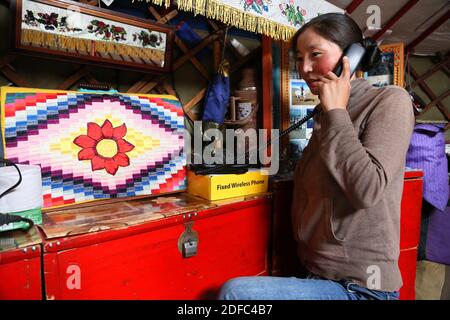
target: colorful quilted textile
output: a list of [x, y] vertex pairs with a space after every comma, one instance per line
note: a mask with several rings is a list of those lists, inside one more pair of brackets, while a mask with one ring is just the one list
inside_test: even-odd
[[184, 119], [181, 104], [172, 96], [156, 95], [100, 94], [20, 88], [1, 87], [1, 106], [3, 146], [5, 158], [21, 164], [36, 164], [41, 166], [42, 173], [44, 204], [45, 208], [71, 204], [98, 199], [158, 194], [186, 189], [186, 161], [184, 153]]

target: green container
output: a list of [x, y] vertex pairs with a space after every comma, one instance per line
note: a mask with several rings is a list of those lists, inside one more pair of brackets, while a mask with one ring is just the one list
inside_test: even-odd
[[[42, 212], [41, 208], [34, 208], [36, 209], [24, 210], [26, 211], [14, 212], [8, 214], [14, 215], [18, 215], [25, 218], [31, 219], [34, 223], [35, 224], [42, 224]], [[28, 223], [24, 222], [16, 222], [8, 224], [1, 226], [0, 227], [0, 232], [2, 231], [6, 231], [20, 229], [27, 229], [28, 227]]]

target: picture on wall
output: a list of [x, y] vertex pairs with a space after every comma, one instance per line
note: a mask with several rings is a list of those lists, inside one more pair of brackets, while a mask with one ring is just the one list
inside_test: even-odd
[[[289, 111], [290, 119], [290, 126], [306, 116], [308, 113], [312, 112], [316, 105], [320, 102], [317, 96], [312, 94], [305, 81], [300, 79], [291, 79], [289, 88], [290, 94], [290, 107]], [[298, 159], [301, 157], [303, 150], [307, 145], [312, 134], [314, 124], [314, 120], [310, 119], [299, 128], [291, 132], [289, 136], [289, 143], [290, 157], [293, 159]]]
[[290, 106], [297, 105], [315, 105], [321, 102], [317, 96], [312, 94], [308, 86], [304, 80], [298, 79], [290, 79]]
[[382, 50], [382, 55], [379, 63], [369, 71], [365, 73], [364, 77], [373, 85], [379, 87], [390, 85], [395, 85], [403, 87], [404, 83], [404, 47], [403, 43], [395, 43], [393, 44], [379, 45], [381, 52]]
[[382, 54], [381, 59], [379, 63], [372, 69], [367, 72], [368, 80], [372, 85], [377, 87], [381, 87], [393, 84], [394, 66], [394, 52], [386, 52]]
[[139, 70], [156, 71], [166, 72], [170, 70], [171, 58], [171, 46], [173, 35], [173, 29], [169, 26], [130, 16], [120, 13], [67, 0], [11, 0], [12, 15], [16, 17], [15, 22], [13, 42], [13, 48], [18, 52], [65, 60], [89, 62]]
[[[313, 105], [308, 106], [306, 105], [299, 106], [291, 106], [290, 113], [290, 125], [292, 125], [304, 117], [309, 113], [312, 112], [315, 106]], [[314, 121], [315, 120], [311, 119], [304, 124], [299, 128], [295, 130], [290, 133], [290, 139], [309, 139], [312, 133]]]

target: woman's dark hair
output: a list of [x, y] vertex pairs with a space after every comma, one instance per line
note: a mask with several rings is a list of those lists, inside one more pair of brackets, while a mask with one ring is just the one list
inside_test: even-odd
[[358, 43], [364, 46], [366, 50], [364, 57], [360, 65], [360, 70], [365, 71], [369, 70], [378, 63], [381, 57], [381, 52], [378, 47], [376, 41], [370, 38], [363, 38], [362, 32], [356, 22], [350, 17], [344, 14], [338, 13], [326, 13], [318, 16], [312, 19], [297, 31], [293, 37], [292, 45], [295, 52], [296, 50], [297, 41], [301, 34], [311, 27], [314, 31], [326, 39], [335, 43], [344, 51], [347, 47], [353, 43]]

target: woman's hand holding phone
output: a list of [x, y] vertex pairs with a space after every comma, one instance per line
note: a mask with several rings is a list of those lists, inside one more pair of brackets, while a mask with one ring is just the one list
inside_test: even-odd
[[342, 60], [343, 68], [341, 76], [339, 77], [331, 71], [320, 79], [318, 84], [319, 88], [319, 95], [322, 108], [325, 112], [335, 109], [342, 109], [346, 110], [349, 99], [351, 87], [350, 82], [351, 75], [350, 68], [349, 60], [347, 56], [344, 56]]

